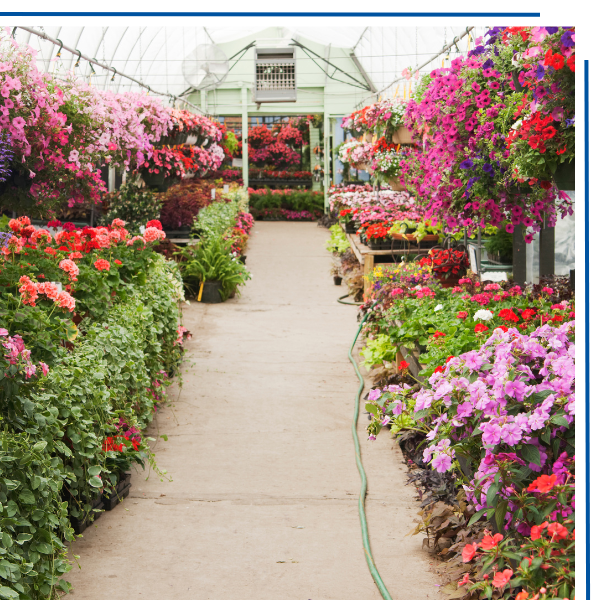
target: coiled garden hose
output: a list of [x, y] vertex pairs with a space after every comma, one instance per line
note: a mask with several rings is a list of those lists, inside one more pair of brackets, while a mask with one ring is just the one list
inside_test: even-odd
[[343, 299], [348, 297], [351, 295], [349, 294], [345, 294], [337, 299], [337, 302], [347, 305], [360, 306], [362, 305], [362, 303], [352, 302], [344, 302]]
[[355, 398], [354, 416], [352, 426], [352, 433], [354, 442], [356, 463], [361, 477], [361, 490], [359, 500], [359, 514], [361, 526], [363, 546], [368, 567], [373, 579], [379, 590], [381, 595], [384, 600], [392, 600], [391, 596], [388, 591], [375, 565], [372, 555], [369, 538], [365, 507], [365, 502], [367, 487], [367, 480], [365, 471], [362, 463], [360, 445], [357, 432], [357, 427], [361, 395], [364, 388], [364, 380], [360, 372], [357, 364], [352, 355], [352, 352], [363, 326], [369, 315], [367, 311], [361, 322], [352, 344], [348, 352], [348, 356], [354, 367], [355, 371], [360, 383]]

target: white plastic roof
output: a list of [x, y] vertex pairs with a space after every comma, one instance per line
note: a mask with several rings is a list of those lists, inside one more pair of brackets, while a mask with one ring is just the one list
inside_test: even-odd
[[[140, 80], [160, 92], [178, 95], [189, 87], [182, 74], [182, 61], [200, 44], [220, 44], [253, 35], [259, 39], [264, 27], [246, 28], [234, 27], [127, 27], [109, 26], [63, 27], [48, 26], [35, 28], [88, 56]], [[352, 48], [378, 91], [391, 83], [408, 67], [414, 68], [441, 51], [444, 46], [465, 31], [466, 27], [360, 27], [301, 27], [291, 30], [280, 27], [281, 37], [299, 36], [326, 46]], [[15, 38], [20, 42], [27, 43], [38, 50], [39, 67], [49, 71], [64, 70], [69, 71], [75, 68], [77, 56], [63, 50], [60, 58], [56, 58], [58, 47], [22, 29], [16, 29]], [[106, 71], [95, 66], [95, 75], [90, 68], [90, 64], [82, 60], [76, 72], [98, 87], [120, 92], [139, 89], [135, 83]], [[462, 54], [474, 44], [465, 37], [457, 43]], [[424, 72], [442, 66], [442, 56], [425, 68]], [[480, 26], [474, 30], [473, 39], [485, 32]], [[458, 53], [454, 47], [449, 57], [454, 58]]]

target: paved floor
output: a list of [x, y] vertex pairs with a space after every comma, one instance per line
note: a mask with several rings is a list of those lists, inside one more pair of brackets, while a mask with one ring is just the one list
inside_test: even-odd
[[[344, 288], [333, 286], [325, 243], [329, 233], [311, 223], [259, 222], [252, 233], [247, 261], [253, 277], [238, 299], [215, 305], [193, 303], [183, 311], [186, 326], [193, 331], [181, 395], [175, 390], [172, 403], [161, 410], [153, 426], [153, 434], [168, 434], [168, 442], [158, 438], [155, 448], [158, 465], [167, 470], [172, 481], [163, 481], [154, 473], [134, 473], [131, 497], [98, 520], [71, 548], [80, 560], [69, 575], [75, 600], [135, 600], [238, 600], [378, 600], [380, 596], [370, 576], [363, 554], [357, 507], [360, 480], [356, 469], [350, 428], [357, 381], [346, 354], [357, 327], [356, 308], [336, 303]], [[367, 508], [373, 554], [381, 574], [394, 600], [437, 598], [436, 578], [429, 570], [430, 559], [421, 549], [421, 538], [405, 535], [414, 528], [417, 509], [412, 486], [405, 486], [400, 452], [385, 433], [375, 442], [368, 442], [363, 433], [367, 418], [361, 414], [361, 441], [369, 485]]]

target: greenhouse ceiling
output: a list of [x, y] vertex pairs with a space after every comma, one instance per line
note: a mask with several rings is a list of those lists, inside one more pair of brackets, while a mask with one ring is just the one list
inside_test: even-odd
[[[138, 27], [126, 26], [88, 27], [58, 26], [6, 28], [18, 42], [29, 44], [38, 51], [38, 67], [49, 72], [72, 72], [100, 88], [121, 92], [140, 89], [138, 84], [117, 73], [127, 75], [151, 88], [158, 93], [177, 97], [186, 96], [195, 91], [190, 85], [189, 73], [202, 69], [201, 59], [207, 55], [219, 58], [217, 69], [223, 76], [218, 85], [234, 83], [227, 78], [229, 70], [241, 61], [254, 61], [253, 49], [232, 57], [225, 53], [232, 41], [250, 37], [256, 46], [282, 46], [293, 40], [304, 40], [318, 43], [324, 47], [342, 49], [365, 75], [361, 79], [368, 89], [356, 96], [357, 89], [348, 84], [348, 93], [352, 93], [360, 100], [366, 100], [382, 93], [402, 93], [403, 75], [408, 67], [413, 69], [430, 61], [420, 72], [426, 72], [442, 66], [459, 54], [465, 54], [486, 28], [476, 27], [466, 36], [467, 22], [464, 27], [381, 27], [366, 26], [342, 27], [255, 28], [227, 27]], [[332, 72], [337, 66], [334, 58], [328, 70], [323, 56], [310, 56], [305, 52], [297, 52], [297, 61], [312, 61], [317, 69]], [[56, 45], [32, 32], [44, 34], [86, 57], [93, 58], [112, 70], [103, 69]], [[323, 85], [321, 76], [316, 85]], [[449, 50], [441, 52], [443, 48], [449, 46]], [[340, 94], [338, 85], [335, 94]]]

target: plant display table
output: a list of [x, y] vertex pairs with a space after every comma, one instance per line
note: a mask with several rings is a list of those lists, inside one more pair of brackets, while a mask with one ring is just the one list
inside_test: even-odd
[[[364, 299], [367, 300], [370, 296], [370, 291], [371, 285], [368, 280], [368, 276], [372, 271], [376, 263], [379, 265], [394, 264], [400, 260], [400, 256], [408, 254], [426, 254], [429, 249], [421, 249], [418, 244], [414, 243], [403, 245], [399, 242], [394, 242], [393, 247], [398, 243], [398, 248], [379, 250], [372, 249], [361, 243], [358, 235], [345, 233], [346, 237], [355, 256], [364, 269], [365, 286]], [[389, 260], [382, 258], [377, 257], [389, 257]]]

